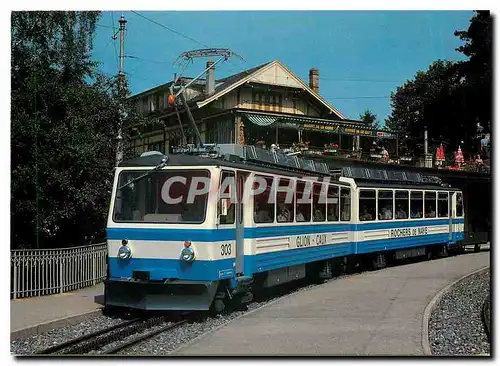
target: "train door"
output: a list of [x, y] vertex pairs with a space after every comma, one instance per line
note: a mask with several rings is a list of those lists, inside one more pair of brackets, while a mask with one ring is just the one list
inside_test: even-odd
[[236, 262], [235, 267], [236, 275], [242, 275], [244, 271], [244, 201], [243, 203], [245, 181], [246, 181], [247, 174], [241, 172], [237, 172], [236, 181], [236, 190], [237, 196], [236, 211]]

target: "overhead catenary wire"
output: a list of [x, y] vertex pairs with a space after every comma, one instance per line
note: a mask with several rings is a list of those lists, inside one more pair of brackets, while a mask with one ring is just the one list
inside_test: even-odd
[[157, 25], [169, 31], [187, 39], [200, 45], [207, 48], [211, 48], [209, 46], [205, 44], [200, 42], [193, 38], [175, 30], [158, 22], [135, 11], [130, 11], [133, 13]]
[[[131, 12], [154, 24], [159, 26], [168, 31], [178, 35], [206, 48], [210, 48], [210, 46], [176, 30], [135, 11]], [[362, 82], [385, 83], [399, 83], [402, 81], [390, 80], [364, 79], [332, 78], [334, 77], [320, 77], [320, 80], [327, 81], [350, 82]], [[346, 100], [369, 99], [390, 99], [390, 96], [351, 96], [347, 97], [339, 96], [322, 96], [323, 99], [332, 100]], [[126, 57], [146, 62], [159, 63], [168, 63], [162, 61], [154, 60], [150, 60], [131, 55], [126, 56]], [[250, 76], [250, 72], [234, 62], [229, 58], [230, 62], [243, 72]], [[129, 74], [129, 75], [140, 79], [153, 81], [152, 79], [148, 79], [134, 75]], [[261, 82], [264, 82], [255, 75], [251, 79]], [[306, 78], [302, 80], [308, 80]]]

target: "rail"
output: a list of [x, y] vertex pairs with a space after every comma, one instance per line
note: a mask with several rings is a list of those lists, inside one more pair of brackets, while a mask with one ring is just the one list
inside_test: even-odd
[[11, 299], [39, 296], [67, 292], [95, 285], [105, 279], [107, 270], [106, 265], [107, 248], [105, 243], [61, 249], [41, 249], [11, 250], [10, 256], [11, 278]]

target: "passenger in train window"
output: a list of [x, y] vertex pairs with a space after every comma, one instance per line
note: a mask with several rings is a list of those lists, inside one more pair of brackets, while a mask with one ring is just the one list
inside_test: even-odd
[[347, 188], [343, 188], [339, 191], [341, 191], [341, 195], [340, 206], [341, 213], [340, 218], [341, 216], [341, 221], [350, 221], [351, 219], [351, 201], [350, 190]]
[[405, 219], [407, 218], [407, 214], [403, 209], [401, 205], [398, 205], [396, 213], [396, 219]]
[[324, 221], [324, 216], [320, 209], [316, 209], [314, 213], [314, 221], [321, 221], [319, 222]]
[[280, 222], [292, 222], [293, 220], [292, 215], [290, 211], [284, 204], [278, 204], [278, 208], [277, 221]]
[[422, 213], [420, 209], [418, 208], [414, 211], [412, 211], [411, 216], [411, 218], [422, 218]]
[[369, 213], [367, 208], [368, 207], [364, 206], [360, 215], [360, 221], [368, 221], [373, 220], [373, 216]]
[[297, 209], [296, 220], [298, 222], [304, 222], [306, 221], [304, 215], [298, 210]]
[[436, 212], [432, 205], [431, 205], [427, 206], [427, 207], [425, 211], [425, 217], [436, 217]]
[[381, 211], [379, 215], [379, 219], [384, 220], [388, 220], [392, 219], [392, 211], [387, 205], [386, 207], [382, 207]]
[[274, 216], [269, 213], [269, 211], [264, 208], [262, 208], [259, 202], [256, 202], [256, 206], [254, 212], [254, 221], [257, 223], [269, 223], [273, 221], [272, 216]]
[[328, 207], [327, 217], [328, 221], [338, 221], [338, 205], [329, 204]]

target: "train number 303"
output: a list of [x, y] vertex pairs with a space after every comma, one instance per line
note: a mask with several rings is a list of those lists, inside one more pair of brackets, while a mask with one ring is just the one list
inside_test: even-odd
[[231, 255], [231, 244], [222, 244], [221, 247], [221, 255], [224, 256]]

